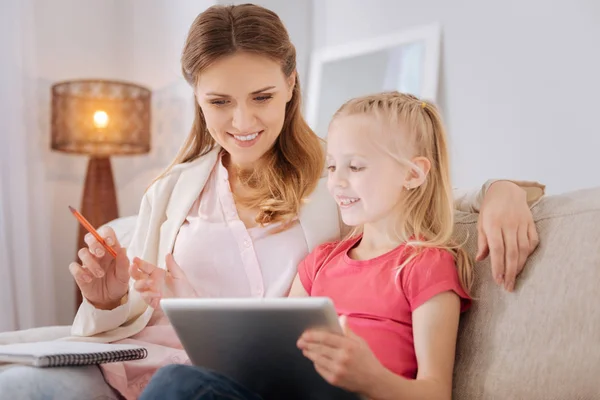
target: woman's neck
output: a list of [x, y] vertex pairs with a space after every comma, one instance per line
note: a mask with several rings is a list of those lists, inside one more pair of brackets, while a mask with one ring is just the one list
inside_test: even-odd
[[222, 163], [225, 169], [227, 170], [230, 187], [234, 194], [245, 191], [244, 185], [242, 185], [239, 178], [240, 176], [240, 172], [244, 171], [244, 168], [239, 165], [235, 164], [231, 159], [231, 157], [228, 153], [224, 152], [222, 156]]

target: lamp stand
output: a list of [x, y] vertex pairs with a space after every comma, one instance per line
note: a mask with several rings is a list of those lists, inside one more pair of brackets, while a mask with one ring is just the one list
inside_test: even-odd
[[[90, 223], [96, 229], [108, 222], [112, 221], [118, 217], [118, 207], [110, 157], [90, 157], [88, 163], [81, 206], [81, 213]], [[88, 232], [79, 223], [77, 250], [86, 246], [84, 238]], [[82, 295], [80, 290], [76, 285], [76, 305], [75, 310], [77, 311], [82, 301]], [[80, 261], [76, 255], [77, 262], [81, 262]]]

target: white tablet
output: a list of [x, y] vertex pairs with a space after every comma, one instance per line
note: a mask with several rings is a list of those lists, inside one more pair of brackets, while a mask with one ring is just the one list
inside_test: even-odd
[[327, 383], [315, 370], [313, 365], [296, 346], [297, 340], [304, 331], [310, 328], [322, 328], [341, 333], [338, 317], [332, 302], [327, 298], [306, 297], [298, 298], [176, 299], [161, 299], [161, 306], [174, 328], [193, 365], [206, 368], [230, 377], [262, 396], [265, 400], [278, 399], [295, 400], [323, 399], [332, 400], [360, 399], [358, 395], [346, 392]]

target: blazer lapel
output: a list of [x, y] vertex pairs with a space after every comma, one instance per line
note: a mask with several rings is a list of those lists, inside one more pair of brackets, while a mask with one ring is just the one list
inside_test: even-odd
[[164, 269], [165, 267], [165, 256], [172, 251], [177, 234], [195, 200], [197, 199], [203, 189], [218, 158], [219, 148], [216, 148], [188, 166], [184, 166], [172, 190], [165, 212], [166, 219], [160, 229], [160, 242], [158, 254], [157, 266]]

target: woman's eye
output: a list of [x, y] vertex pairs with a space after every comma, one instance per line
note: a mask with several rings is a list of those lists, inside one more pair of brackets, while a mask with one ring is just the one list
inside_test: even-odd
[[350, 166], [350, 170], [353, 172], [358, 172], [363, 170], [364, 168], [365, 167]]
[[331, 165], [332, 166], [328, 166], [327, 169], [331, 172], [335, 172], [335, 166]]
[[227, 100], [213, 100], [215, 101], [211, 101], [211, 104], [215, 105], [220, 106], [227, 104]]
[[271, 95], [264, 95], [256, 97], [255, 96], [255, 100], [259, 102], [265, 102], [269, 100], [274, 96]]

